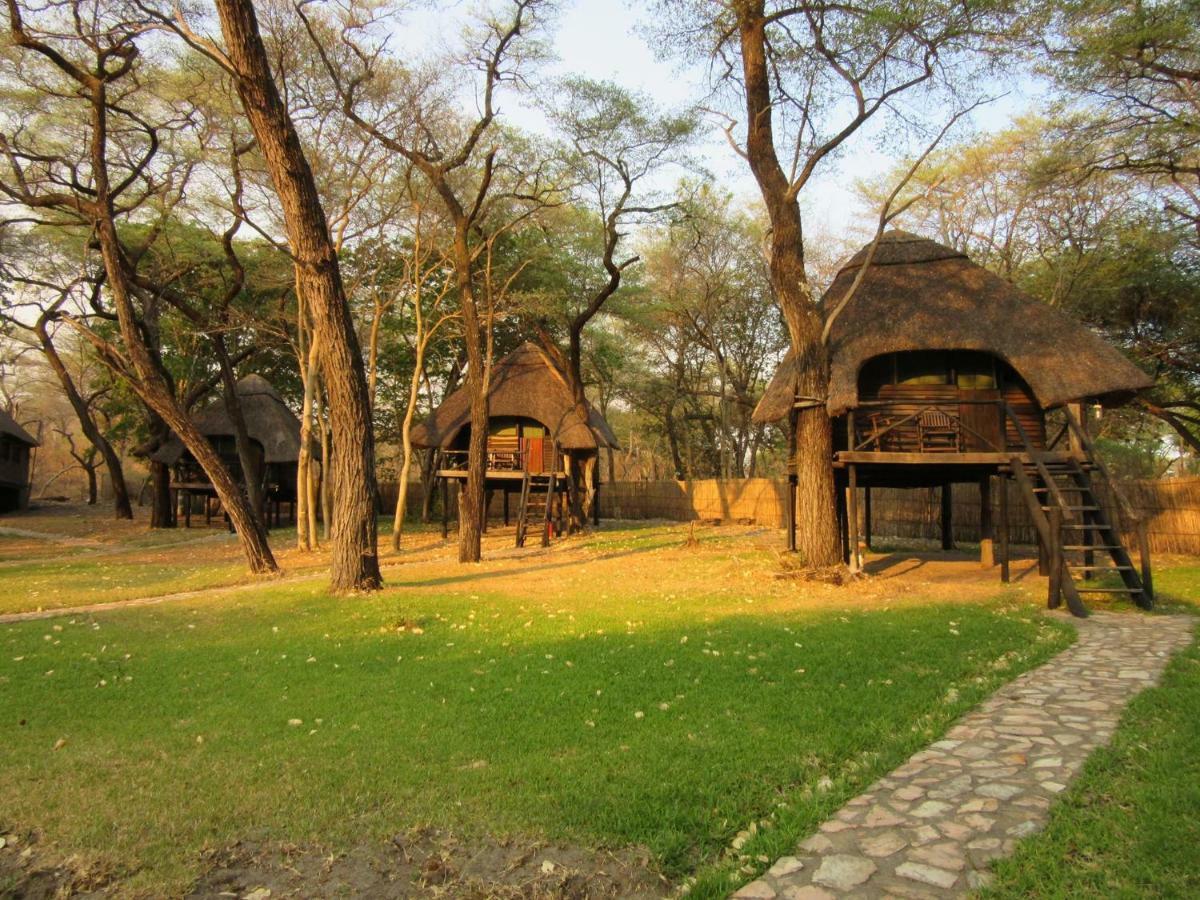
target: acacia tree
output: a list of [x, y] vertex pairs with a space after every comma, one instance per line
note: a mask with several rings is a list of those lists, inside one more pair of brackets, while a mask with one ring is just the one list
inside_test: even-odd
[[[832, 425], [825, 406], [829, 365], [825, 341], [826, 322], [817, 306], [806, 263], [805, 231], [800, 199], [820, 168], [869, 125], [887, 117], [905, 98], [944, 82], [980, 35], [1001, 35], [1009, 22], [1004, 5], [936, 0], [899, 5], [886, 0], [793, 3], [788, 0], [660, 0], [667, 37], [687, 53], [713, 60], [721, 83], [741, 109], [744, 145], [735, 138], [739, 117], [726, 114], [726, 133], [732, 146], [748, 165], [760, 189], [771, 226], [769, 263], [772, 287], [789, 332], [795, 388], [796, 469], [801, 486], [797, 512], [797, 548], [810, 566], [835, 565], [841, 560], [835, 512]], [[901, 125], [906, 119], [893, 115], [890, 122]]]
[[[691, 112], [675, 116], [658, 111], [650, 98], [629, 92], [614, 84], [573, 77], [560, 82], [547, 108], [565, 143], [565, 171], [576, 205], [593, 219], [586, 231], [598, 249], [593, 265], [599, 272], [587, 273], [577, 295], [565, 298], [566, 359], [554, 340], [542, 330], [544, 348], [563, 365], [579, 418], [588, 421], [583, 371], [583, 332], [620, 288], [624, 274], [641, 259], [623, 248], [629, 229], [651, 221], [678, 206], [675, 200], [646, 186], [671, 167], [687, 163], [682, 153], [695, 133], [696, 121]], [[595, 497], [595, 457], [588, 457], [580, 474], [585, 488], [583, 497], [572, 497], [572, 526], [579, 527], [588, 520]]]
[[182, 14], [158, 19], [223, 68], [231, 78], [279, 201], [290, 253], [295, 263], [296, 287], [313, 319], [313, 338], [327, 396], [333, 448], [330, 470], [323, 473], [333, 486], [331, 584], [333, 591], [375, 590], [382, 585], [378, 562], [376, 509], [378, 496], [374, 467], [374, 445], [366, 380], [358, 341], [340, 273], [339, 261], [315, 180], [291, 116], [276, 84], [251, 0], [215, 0], [223, 43], [199, 33]]
[[[377, 37], [381, 16], [376, 4], [351, 2], [342, 23], [335, 27], [303, 12], [313, 46], [321, 57], [347, 117], [381, 144], [416, 168], [439, 199], [453, 231], [449, 245], [467, 364], [466, 382], [470, 397], [470, 434], [467, 481], [462, 495], [459, 522], [459, 561], [476, 563], [481, 557], [488, 412], [490, 321], [482, 298], [478, 266], [490, 243], [477, 238], [493, 209], [495, 180], [504, 166], [500, 146], [487, 142], [496, 139], [497, 90], [518, 79], [518, 68], [528, 50], [520, 38], [536, 26], [536, 14], [545, 0], [509, 0], [507, 17], [488, 17], [468, 39], [472, 45], [461, 60], [441, 60], [416, 72], [404, 68], [385, 52], [384, 40]], [[465, 119], [453, 113], [454, 80], [469, 72], [478, 74], [478, 113]], [[526, 188], [525, 195], [538, 198], [545, 188]], [[522, 173], [527, 178], [537, 179], [537, 173]]]
[[239, 488], [213, 448], [178, 401], [162, 365], [147, 337], [137, 306], [136, 265], [145, 248], [131, 248], [122, 241], [117, 222], [150, 210], [153, 201], [179, 187], [170, 180], [179, 173], [159, 170], [162, 143], [185, 122], [169, 104], [157, 103], [147, 87], [138, 43], [149, 24], [124, 6], [77, 0], [46, 10], [36, 24], [27, 23], [16, 0], [7, 0], [9, 37], [24, 65], [7, 73], [9, 78], [25, 79], [34, 96], [65, 103], [64, 115], [85, 124], [79, 145], [55, 143], [59, 134], [31, 133], [18, 120], [0, 140], [9, 173], [0, 183], [0, 191], [13, 203], [66, 228], [85, 229], [98, 249], [104, 273], [105, 296], [111, 301], [121, 340], [119, 347], [76, 319], [71, 319], [107, 362], [178, 437], [208, 475], [237, 532], [252, 572], [277, 571], [264, 531]]

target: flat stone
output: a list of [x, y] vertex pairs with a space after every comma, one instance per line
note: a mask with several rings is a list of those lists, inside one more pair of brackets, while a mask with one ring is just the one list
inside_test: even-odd
[[973, 840], [967, 843], [968, 849], [977, 849], [986, 850], [999, 848], [1002, 842], [999, 838], [990, 837], [986, 837]]
[[792, 886], [785, 889], [780, 896], [785, 900], [834, 900], [835, 895], [821, 888], [814, 885], [806, 885], [804, 886]]
[[894, 796], [903, 801], [913, 801], [921, 798], [924, 794], [924, 789], [914, 785], [910, 785], [896, 790]]
[[949, 890], [956, 882], [959, 875], [955, 872], [945, 871], [929, 865], [911, 862], [905, 862], [896, 868], [896, 874], [907, 879]]
[[777, 892], [767, 883], [761, 880], [757, 880], [746, 885], [733, 894], [734, 900], [774, 900], [777, 896]]
[[887, 809], [881, 806], [876, 806], [867, 814], [863, 820], [863, 826], [868, 828], [891, 827], [898, 825], [903, 824], [904, 820]]
[[955, 871], [960, 871], [965, 868], [966, 862], [958, 844], [952, 841], [940, 843], [914, 849], [907, 855], [913, 860], [933, 866], [937, 868]]
[[975, 792], [979, 795], [1000, 800], [1009, 800], [1022, 792], [1022, 788], [1017, 785], [1002, 783], [987, 783], [976, 787]]
[[800, 849], [816, 854], [826, 853], [833, 848], [833, 843], [828, 838], [821, 834], [817, 834], [810, 837], [800, 844]]
[[1063, 759], [1059, 756], [1043, 757], [1034, 761], [1032, 767], [1036, 769], [1045, 768], [1060, 768], [1063, 764]]
[[785, 877], [803, 869], [805, 863], [793, 856], [786, 856], [780, 858], [766, 873], [769, 877], [780, 878]]
[[967, 873], [967, 883], [969, 888], [976, 890], [989, 886], [994, 880], [994, 874], [986, 871], [972, 871]]
[[911, 815], [918, 818], [932, 818], [943, 815], [951, 809], [950, 805], [942, 802], [930, 800], [926, 801], [910, 811]]
[[942, 837], [939, 831], [931, 825], [922, 825], [912, 831], [912, 843], [916, 846], [920, 846], [938, 840]]
[[896, 831], [887, 831], [864, 837], [859, 841], [859, 846], [866, 855], [873, 858], [882, 858], [890, 856], [909, 845], [909, 841]]
[[812, 882], [841, 891], [847, 891], [863, 883], [877, 871], [877, 866], [867, 858], [848, 854], [832, 854], [823, 858], [819, 867], [813, 876]]
[[961, 805], [958, 810], [959, 813], [984, 812], [990, 812], [994, 811], [998, 808], [999, 802], [996, 798], [974, 798]]

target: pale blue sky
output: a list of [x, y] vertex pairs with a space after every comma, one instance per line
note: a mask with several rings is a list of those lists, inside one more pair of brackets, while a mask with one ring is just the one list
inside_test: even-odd
[[[574, 73], [605, 80], [645, 93], [665, 108], [685, 108], [704, 99], [708, 87], [705, 66], [685, 65], [649, 45], [643, 33], [653, 14], [652, 4], [633, 0], [565, 0], [553, 17], [550, 44], [558, 60], [543, 69], [545, 76]], [[863, 134], [853, 141], [842, 158], [824, 167], [806, 193], [805, 204], [811, 228], [832, 236], [873, 227], [873, 213], [860, 205], [852, 188], [855, 181], [890, 169], [894, 157], [878, 148], [877, 134]], [[470, 1], [431, 3], [415, 15], [404, 19], [406, 34], [396, 36], [398, 43], [436, 53], [442, 43], [454, 42], [465, 14], [474, 7]], [[1034, 80], [1024, 79], [1011, 83], [984, 86], [985, 93], [1008, 96], [976, 112], [970, 122], [959, 122], [949, 139], [965, 137], [973, 130], [995, 130], [1042, 102], [1042, 92]], [[698, 157], [719, 181], [745, 202], [758, 202], [758, 191], [745, 162], [730, 149], [715, 119], [706, 122], [698, 149]], [[526, 129], [541, 130], [545, 126], [530, 97], [504, 97], [500, 109], [508, 120]]]

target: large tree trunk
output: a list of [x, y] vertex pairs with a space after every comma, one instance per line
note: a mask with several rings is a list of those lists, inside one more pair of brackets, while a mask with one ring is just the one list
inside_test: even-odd
[[98, 488], [96, 472], [96, 465], [87, 463], [81, 465], [84, 469], [87, 480], [87, 485], [88, 495], [87, 506], [96, 505], [98, 501]]
[[[55, 347], [44, 322], [39, 321], [36, 330], [44, 355], [57, 378], [74, 412], [85, 436], [101, 455], [112, 483], [115, 517], [119, 519], [133, 519], [130, 499], [121, 461], [111, 444], [102, 433]], [[89, 473], [94, 480], [94, 472]]]
[[[408, 486], [412, 468], [413, 450], [411, 432], [419, 397], [419, 390], [424, 367], [425, 336], [418, 332], [416, 342], [414, 364], [404, 416], [401, 425], [401, 444], [402, 460], [398, 475], [397, 496], [393, 523], [392, 546], [395, 551], [400, 549], [404, 521], [406, 513]], [[420, 323], [420, 311], [418, 310], [416, 320]]]
[[[314, 487], [312, 447], [312, 426], [317, 375], [316, 367], [317, 347], [315, 341], [305, 352], [302, 342], [298, 358], [303, 384], [303, 396], [301, 417], [300, 446], [297, 470], [296, 494], [297, 498], [297, 543], [300, 550], [306, 552], [316, 549], [319, 541], [316, 517], [316, 501]], [[297, 327], [302, 330], [306, 327], [301, 312]]]
[[802, 223], [798, 202], [776, 154], [773, 135], [772, 102], [766, 54], [766, 24], [762, 0], [746, 3], [739, 13], [739, 32], [747, 109], [747, 157], [765, 203], [772, 227], [770, 269], [771, 282], [789, 331], [798, 374], [795, 466], [800, 487], [797, 509], [797, 548], [806, 564], [814, 566], [833, 566], [841, 560], [836, 514], [832, 434], [832, 424], [825, 406], [828, 387], [828, 356], [821, 338], [823, 322], [813, 300], [805, 269]]
[[336, 591], [371, 590], [381, 586], [377, 544], [377, 488], [369, 402], [361, 355], [341, 277], [337, 258], [315, 182], [293, 124], [275, 85], [251, 0], [216, 0], [228, 60], [234, 70], [237, 91], [280, 201], [290, 247], [296, 262], [297, 280], [321, 342], [320, 360], [333, 434], [332, 471], [323, 471], [323, 478], [331, 479], [335, 500], [330, 586]]

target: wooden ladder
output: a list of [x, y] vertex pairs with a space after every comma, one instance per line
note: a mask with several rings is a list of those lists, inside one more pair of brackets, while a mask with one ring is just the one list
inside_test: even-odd
[[[1022, 441], [1029, 462], [1013, 456], [1009, 466], [1049, 557], [1050, 581], [1048, 605], [1055, 609], [1064, 597], [1071, 612], [1079, 617], [1089, 614], [1079, 594], [1084, 593], [1125, 594], [1142, 609], [1151, 609], [1153, 602], [1149, 558], [1144, 528], [1107, 472], [1074, 414], [1067, 408], [1068, 427], [1075, 431], [1084, 452], [1071, 457], [1034, 450], [1023, 428], [1009, 408], [1009, 414]], [[1118, 527], [1108, 516], [1094, 488], [1092, 477], [1096, 471], [1109, 481], [1109, 491], [1123, 504], [1128, 518], [1137, 524], [1142, 564], [1140, 573], [1122, 540]], [[1108, 575], [1118, 576], [1122, 585], [1092, 586], [1091, 580]], [[1108, 556], [1108, 562], [1097, 564], [1096, 551]]]
[[516, 547], [524, 547], [531, 518], [540, 518], [542, 524], [541, 531], [541, 543], [543, 547], [549, 546], [549, 541], [552, 512], [552, 500], [557, 489], [557, 474], [552, 472], [548, 475], [530, 473], [527, 471], [523, 474], [516, 531]]

